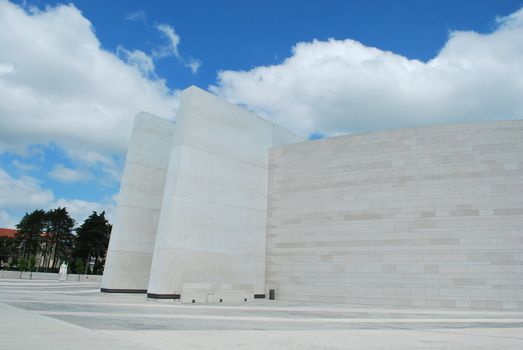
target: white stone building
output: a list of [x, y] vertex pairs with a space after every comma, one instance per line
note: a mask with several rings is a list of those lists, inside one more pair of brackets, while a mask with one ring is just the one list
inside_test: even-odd
[[143, 112], [136, 117], [123, 175], [116, 216], [102, 284], [103, 292], [142, 292], [153, 298], [173, 298], [188, 302], [242, 301], [265, 296], [273, 288], [277, 299], [370, 305], [523, 310], [523, 120], [446, 125], [383, 131], [308, 141], [274, 124], [195, 87], [190, 87], [182, 93], [176, 124]]

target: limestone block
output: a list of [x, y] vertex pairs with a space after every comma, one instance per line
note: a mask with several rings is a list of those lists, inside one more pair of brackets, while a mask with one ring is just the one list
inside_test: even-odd
[[174, 132], [175, 123], [143, 112], [135, 117], [132, 135], [130, 140], [119, 194], [114, 226], [112, 231], [102, 283], [102, 289], [111, 291], [124, 290], [146, 291], [160, 211], [163, 196], [165, 179]]
[[228, 294], [227, 299], [242, 298], [253, 299], [254, 293], [263, 295], [265, 288], [265, 269], [269, 150], [277, 139], [278, 144], [301, 141], [299, 137], [276, 126], [269, 122], [195, 87], [191, 87], [182, 93], [181, 100], [166, 179], [148, 288], [149, 294], [181, 294], [182, 301], [206, 300], [208, 294], [218, 296], [218, 291], [213, 288], [202, 291], [187, 286], [197, 283], [248, 285], [254, 286], [249, 293], [240, 290]]
[[374, 305], [457, 308], [517, 309], [523, 301], [521, 257], [521, 244], [523, 221], [523, 170], [523, 121], [447, 125], [384, 131], [279, 146], [271, 150], [270, 158], [266, 280], [268, 289], [275, 288], [279, 299], [337, 302]]

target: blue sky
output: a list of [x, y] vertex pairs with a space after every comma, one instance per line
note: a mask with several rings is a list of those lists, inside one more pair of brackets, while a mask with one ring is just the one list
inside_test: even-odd
[[333, 135], [401, 127], [442, 123], [523, 118], [523, 1], [202, 1], [72, 1], [68, 3], [53, 1], [0, 1], [0, 227], [12, 227], [26, 211], [66, 205], [77, 221], [83, 220], [92, 210], [113, 212], [133, 116], [143, 109], [168, 119], [175, 119], [179, 90], [191, 85], [197, 85], [305, 136]]

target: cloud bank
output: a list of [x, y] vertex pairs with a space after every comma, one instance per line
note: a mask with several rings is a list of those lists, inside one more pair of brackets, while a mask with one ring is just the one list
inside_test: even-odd
[[22, 151], [28, 144], [47, 144], [51, 142], [73, 149], [92, 149], [102, 152], [124, 152], [129, 135], [134, 115], [144, 110], [166, 118], [173, 118], [178, 104], [176, 93], [170, 90], [163, 80], [147, 78], [155, 68], [148, 56], [139, 51], [123, 51], [127, 61], [102, 48], [89, 21], [72, 5], [62, 5], [41, 11], [35, 10], [31, 13], [7, 1], [0, 0], [0, 124], [0, 151]]
[[367, 46], [353, 40], [337, 40], [302, 42], [293, 47], [291, 56], [279, 65], [257, 67], [249, 71], [219, 71], [217, 84], [210, 87], [211, 91], [234, 103], [243, 105], [254, 112], [303, 135], [309, 135], [316, 132], [329, 135], [440, 123], [523, 118], [523, 29], [523, 8], [509, 16], [498, 19], [497, 28], [491, 33], [483, 34], [467, 31], [455, 31], [450, 33], [448, 40], [437, 56], [427, 62], [410, 59], [394, 53]]
[[[43, 188], [38, 179], [28, 176], [24, 176], [17, 178], [13, 177], [0, 168], [0, 208], [6, 208], [30, 211], [37, 209], [43, 209], [47, 210], [54, 209], [58, 207], [66, 207], [71, 215], [79, 225], [94, 211], [100, 212], [105, 210], [111, 220], [115, 210], [113, 201], [110, 197], [103, 202], [96, 202], [74, 199], [56, 198], [52, 190]], [[13, 228], [18, 223], [20, 218], [15, 218], [5, 210], [0, 210], [0, 222], [3, 227], [9, 227]]]
[[[156, 76], [154, 63], [151, 56], [139, 50], [129, 50], [121, 45], [115, 53], [103, 49], [91, 24], [74, 5], [60, 5], [43, 9], [22, 7], [5, 0], [0, 1], [0, 153], [23, 156], [0, 165], [0, 226], [13, 227], [24, 211], [31, 211], [37, 208], [50, 209], [64, 205], [79, 223], [94, 210], [112, 212], [114, 208], [113, 193], [108, 194], [98, 202], [80, 199], [81, 193], [72, 198], [58, 198], [45, 180], [51, 179], [68, 184], [89, 182], [93, 192], [106, 193], [108, 187], [119, 181], [121, 166], [121, 156], [125, 151], [135, 115], [144, 109], [163, 118], [173, 119], [178, 105], [177, 91], [170, 90], [164, 81]], [[36, 153], [42, 152], [38, 165], [27, 161]], [[17, 176], [7, 173], [9, 165], [16, 169]], [[136, 21], [145, 15], [130, 16]], [[47, 172], [42, 164], [51, 165]], [[49, 151], [55, 155], [49, 159]], [[65, 158], [68, 165], [62, 164]]]

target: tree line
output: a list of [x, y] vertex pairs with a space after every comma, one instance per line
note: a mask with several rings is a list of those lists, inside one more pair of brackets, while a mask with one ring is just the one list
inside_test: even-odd
[[61, 263], [66, 262], [71, 273], [102, 274], [112, 226], [105, 217], [105, 211], [98, 213], [94, 211], [79, 227], [75, 228], [75, 220], [71, 218], [66, 208], [59, 207], [48, 211], [40, 209], [25, 214], [21, 220], [16, 226], [17, 233], [14, 238], [0, 237], [0, 256], [8, 257], [9, 262], [8, 266], [12, 269], [48, 272], [57, 272]]

